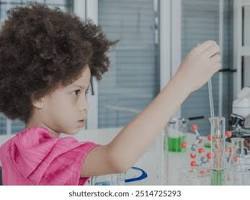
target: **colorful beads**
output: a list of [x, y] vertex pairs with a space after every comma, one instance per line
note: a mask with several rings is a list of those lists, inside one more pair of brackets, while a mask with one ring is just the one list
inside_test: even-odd
[[[189, 146], [191, 153], [190, 151], [189, 158], [190, 166], [191, 170], [201, 176], [205, 175], [210, 172], [209, 165], [210, 167], [211, 158], [212, 160], [214, 156], [211, 150], [211, 141], [215, 138], [210, 134], [205, 137], [201, 136], [199, 132], [198, 127], [196, 124], [192, 124], [192, 132], [195, 133], [195, 141], [190, 145]], [[232, 137], [232, 131], [226, 131], [224, 135], [228, 138]], [[236, 162], [239, 159], [235, 157], [233, 158]], [[183, 144], [186, 149], [187, 145], [188, 144]], [[233, 150], [229, 148], [228, 151], [230, 152]]]
[[196, 151], [197, 147], [197, 145], [196, 144], [192, 144], [191, 146], [191, 150], [194, 151]]
[[206, 170], [202, 169], [204, 170], [200, 170], [199, 174], [200, 172], [200, 176], [201, 174], [202, 176], [206, 174]]
[[200, 160], [201, 164], [204, 164], [208, 162], [208, 159], [206, 157], [202, 156], [201, 158], [200, 156]]
[[191, 129], [193, 130], [191, 131], [195, 133], [198, 129], [198, 126], [196, 124], [192, 124]]
[[226, 137], [228, 138], [232, 137], [232, 131], [226, 131], [225, 134]]
[[196, 154], [194, 153], [190, 153], [190, 157], [193, 159], [197, 158], [196, 157]]
[[213, 154], [211, 153], [213, 152], [208, 152], [207, 154], [207, 158], [210, 160], [211, 159]]
[[187, 149], [187, 143], [185, 142], [184, 141], [181, 145], [181, 147], [185, 149], [186, 147]]
[[190, 165], [193, 167], [196, 167], [197, 165], [196, 161], [192, 160], [194, 161], [191, 161]]
[[204, 153], [205, 151], [205, 149], [201, 147], [202, 148], [198, 148], [198, 152], [200, 153]]
[[207, 137], [209, 141], [212, 141], [212, 137], [213, 136], [209, 135]]

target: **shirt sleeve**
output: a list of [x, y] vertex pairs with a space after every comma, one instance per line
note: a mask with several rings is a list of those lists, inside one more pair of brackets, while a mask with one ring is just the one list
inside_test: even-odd
[[58, 140], [46, 157], [34, 171], [30, 174], [29, 179], [39, 185], [81, 185], [85, 184], [90, 177], [82, 177], [80, 176], [83, 163], [88, 155], [95, 147], [100, 146], [92, 142], [87, 142], [81, 143], [74, 139], [70, 138], [65, 138], [67, 139], [62, 139]]

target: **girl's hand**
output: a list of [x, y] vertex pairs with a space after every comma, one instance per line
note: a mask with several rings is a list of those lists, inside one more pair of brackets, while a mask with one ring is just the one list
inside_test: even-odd
[[175, 76], [178, 80], [182, 82], [183, 86], [188, 92], [192, 92], [198, 89], [204, 85], [212, 76], [214, 73], [218, 71], [221, 67], [221, 57], [219, 51], [220, 51], [219, 47], [216, 43], [215, 41], [207, 41], [203, 43], [192, 49], [191, 51], [186, 57], [181, 64]]

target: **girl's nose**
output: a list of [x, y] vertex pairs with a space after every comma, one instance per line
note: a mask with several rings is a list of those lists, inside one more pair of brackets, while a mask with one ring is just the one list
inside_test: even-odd
[[83, 97], [79, 99], [79, 105], [78, 103], [80, 111], [88, 110], [89, 105], [88, 104], [87, 98], [84, 94]]

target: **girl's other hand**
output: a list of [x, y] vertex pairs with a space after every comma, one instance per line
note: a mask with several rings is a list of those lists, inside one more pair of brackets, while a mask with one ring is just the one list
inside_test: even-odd
[[185, 58], [181, 64], [175, 76], [178, 80], [182, 82], [183, 86], [188, 92], [192, 92], [198, 89], [204, 85], [212, 76], [215, 72], [216, 72], [222, 67], [221, 64], [221, 59], [219, 46], [217, 45], [215, 41], [207, 41], [203, 43], [192, 49], [191, 51]]

